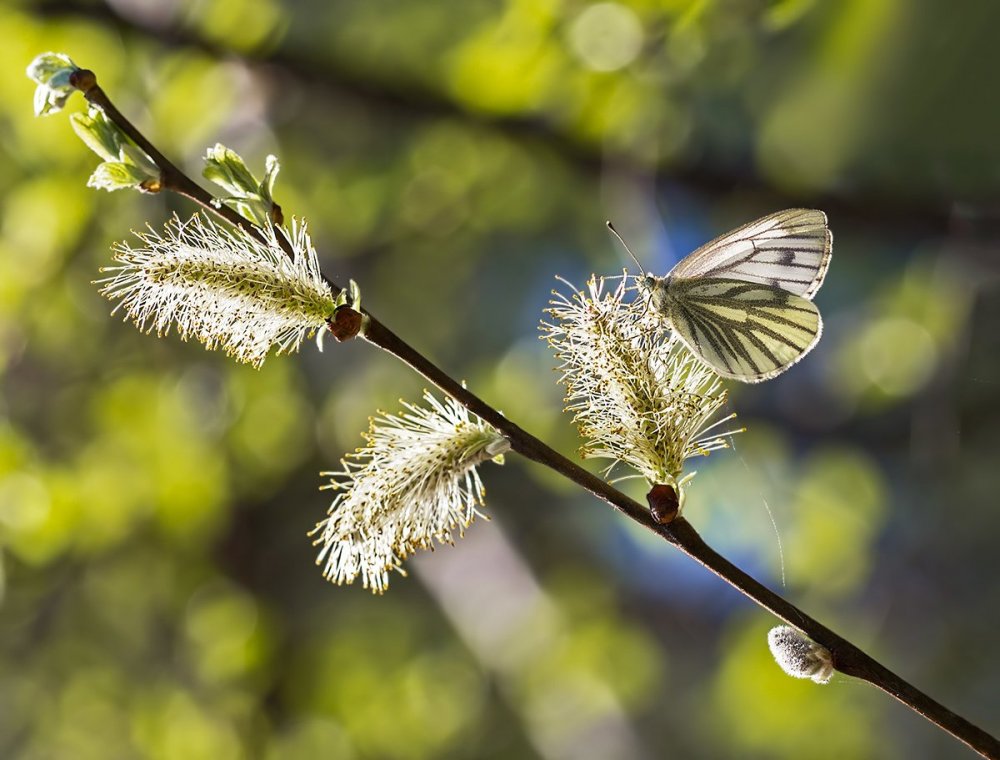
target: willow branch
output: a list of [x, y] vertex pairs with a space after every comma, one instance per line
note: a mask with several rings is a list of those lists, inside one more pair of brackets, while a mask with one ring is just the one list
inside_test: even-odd
[[[685, 518], [678, 518], [667, 524], [656, 523], [648, 509], [558, 452], [507, 418], [447, 374], [366, 311], [369, 321], [363, 335], [366, 340], [406, 363], [429, 381], [501, 432], [509, 441], [513, 450], [525, 457], [557, 472], [580, 486], [633, 521], [656, 534], [680, 550], [761, 607], [803, 632], [830, 651], [837, 671], [865, 681], [882, 690], [970, 747], [984, 757], [1000, 760], [1000, 741], [937, 702], [885, 667], [869, 655], [754, 579], [710, 547]], [[188, 197], [204, 209], [260, 238], [260, 230], [229, 207], [218, 205], [213, 197], [162, 155], [118, 110], [99, 86], [92, 71], [77, 72], [80, 88], [91, 103], [97, 106], [155, 162], [161, 172], [162, 187]]]
[[[193, 201], [207, 211], [220, 217], [230, 224], [243, 230], [261, 242], [268, 242], [257, 227], [230, 207], [218, 202], [215, 197], [195, 182], [160, 152], [116, 107], [97, 82], [96, 75], [90, 70], [80, 69], [71, 76], [71, 82], [82, 93], [89, 103], [97, 107], [140, 148], [144, 151], [160, 171], [159, 186], [154, 191], [166, 190], [179, 194]], [[288, 255], [292, 256], [293, 252], [284, 236], [278, 235], [277, 240]], [[334, 285], [335, 290], [341, 290]]]

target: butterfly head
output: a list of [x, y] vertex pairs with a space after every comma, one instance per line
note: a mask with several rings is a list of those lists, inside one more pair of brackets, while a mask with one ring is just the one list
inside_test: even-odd
[[[658, 277], [647, 271], [646, 273], [634, 276], [636, 289], [646, 302], [647, 307], [659, 312], [665, 310], [667, 298], [667, 286], [669, 282], [669, 277]], [[641, 264], [610, 221], [606, 222], [608, 228], [616, 237], [629, 255], [639, 268], [639, 272], [643, 271]]]
[[670, 284], [670, 276], [661, 277], [648, 273], [642, 277], [637, 279], [637, 289], [646, 298], [649, 308], [659, 314], [669, 313], [671, 297], [669, 288]]

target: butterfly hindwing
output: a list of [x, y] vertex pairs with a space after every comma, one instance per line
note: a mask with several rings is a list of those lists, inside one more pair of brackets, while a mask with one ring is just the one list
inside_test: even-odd
[[710, 278], [733, 279], [773, 286], [811, 300], [823, 281], [831, 258], [832, 234], [828, 228], [826, 215], [822, 211], [807, 209], [788, 209], [751, 222], [704, 245], [680, 261], [668, 275], [673, 278], [696, 279]]
[[776, 376], [801, 359], [818, 341], [822, 331], [822, 321], [817, 307], [805, 297], [770, 285], [727, 278], [707, 278], [689, 279], [665, 278], [661, 286], [667, 289], [666, 316], [677, 334], [697, 356], [710, 365], [722, 376], [750, 383], [760, 382]]

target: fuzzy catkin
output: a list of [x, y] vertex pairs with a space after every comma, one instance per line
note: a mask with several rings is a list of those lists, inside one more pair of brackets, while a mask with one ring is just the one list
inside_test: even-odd
[[395, 415], [382, 414], [372, 419], [364, 447], [345, 457], [338, 472], [322, 473], [332, 478], [325, 488], [338, 492], [325, 519], [312, 532], [321, 548], [316, 562], [322, 565], [324, 576], [337, 584], [351, 583], [360, 576], [363, 586], [381, 594], [388, 586], [391, 571], [403, 572], [401, 561], [418, 549], [431, 548], [435, 541], [449, 543], [462, 534], [480, 512], [485, 491], [476, 466], [490, 459], [497, 461], [510, 444], [496, 430], [449, 397], [440, 403], [432, 394], [424, 392], [425, 407], [404, 403], [405, 411]]
[[555, 291], [548, 313], [553, 321], [542, 325], [543, 333], [560, 361], [561, 382], [567, 388], [566, 410], [574, 414], [574, 421], [586, 442], [580, 454], [612, 460], [608, 473], [620, 462], [633, 468], [651, 484], [678, 485], [685, 460], [730, 446], [726, 437], [740, 430], [716, 432], [718, 426], [736, 415], [714, 420], [728, 398], [716, 373], [695, 358], [677, 338], [663, 335], [649, 319], [644, 303], [624, 300], [628, 290], [624, 277], [614, 290], [606, 291], [604, 280], [590, 279], [586, 292], [573, 287], [569, 296]]
[[[101, 270], [112, 275], [99, 281], [102, 294], [113, 301], [140, 330], [165, 335], [174, 327], [182, 338], [194, 337], [210, 349], [221, 348], [238, 360], [259, 367], [273, 347], [280, 353], [295, 352], [306, 337], [323, 328], [337, 306], [334, 294], [320, 273], [317, 257], [304, 223], [293, 222], [291, 232], [263, 229], [263, 242], [241, 229], [227, 230], [197, 214], [185, 222], [175, 216], [161, 233], [151, 229], [146, 233], [136, 233], [143, 245], [134, 248], [123, 242], [114, 247], [116, 265]], [[289, 258], [278, 240], [279, 233], [289, 243], [294, 255]]]

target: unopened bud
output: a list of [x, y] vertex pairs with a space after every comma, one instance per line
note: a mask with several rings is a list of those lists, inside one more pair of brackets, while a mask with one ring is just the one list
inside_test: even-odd
[[74, 87], [84, 93], [86, 93], [94, 87], [97, 83], [97, 79], [95, 73], [88, 69], [78, 69], [69, 74], [69, 83]]
[[658, 524], [668, 524], [676, 518], [680, 507], [680, 500], [677, 489], [673, 485], [657, 484], [652, 487], [646, 496], [652, 515]]
[[343, 305], [335, 310], [334, 314], [328, 322], [328, 326], [330, 331], [339, 343], [356, 337], [361, 328], [363, 320], [363, 315], [349, 306]]

